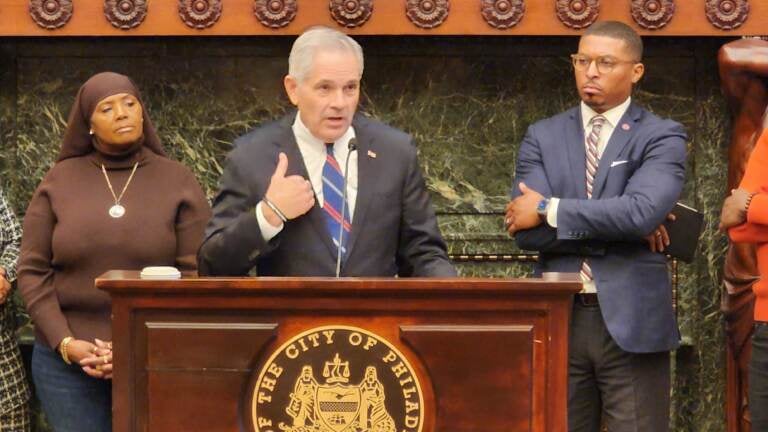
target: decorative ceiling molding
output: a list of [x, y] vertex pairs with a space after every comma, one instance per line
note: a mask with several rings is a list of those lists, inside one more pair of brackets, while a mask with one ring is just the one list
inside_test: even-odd
[[705, 7], [705, 13], [707, 18], [712, 25], [723, 30], [732, 30], [741, 26], [747, 19], [750, 11], [748, 0], [706, 0]]
[[369, 20], [373, 12], [373, 0], [330, 0], [329, 7], [332, 18], [340, 25], [347, 28], [352, 28], [359, 27]]
[[146, 17], [148, 10], [147, 0], [105, 0], [104, 5], [104, 13], [107, 20], [115, 27], [124, 30], [132, 29], [140, 25]]
[[222, 13], [222, 0], [179, 0], [179, 14], [183, 22], [189, 27], [197, 29], [204, 29], [213, 26], [219, 19]]
[[599, 0], [556, 0], [556, 12], [557, 16], [564, 25], [573, 29], [583, 29], [595, 22], [599, 14]]
[[485, 21], [491, 26], [498, 29], [506, 29], [517, 25], [522, 19], [525, 13], [525, 5], [524, 0], [481, 0], [481, 13]]
[[255, 0], [254, 7], [254, 13], [260, 23], [267, 27], [274, 29], [278, 29], [287, 26], [295, 17], [298, 11], [298, 7], [297, 0]]
[[70, 19], [73, 13], [73, 5], [72, 0], [30, 0], [29, 5], [29, 12], [34, 22], [43, 28], [51, 30], [63, 27]]
[[631, 14], [636, 23], [643, 28], [651, 30], [657, 30], [667, 25], [671, 20], [675, 12], [675, 5], [674, 0], [632, 0], [631, 5]]
[[450, 5], [449, 0], [407, 0], [406, 5], [406, 15], [415, 26], [425, 29], [434, 28], [442, 24], [448, 17], [450, 10]]

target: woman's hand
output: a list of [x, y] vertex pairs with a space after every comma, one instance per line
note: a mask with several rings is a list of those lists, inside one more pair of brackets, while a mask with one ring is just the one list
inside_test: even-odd
[[747, 206], [753, 194], [743, 189], [735, 189], [731, 191], [731, 195], [726, 198], [722, 207], [719, 228], [720, 232], [725, 232], [730, 228], [741, 224], [745, 222], [747, 217]]
[[79, 363], [81, 360], [90, 356], [96, 347], [96, 345], [84, 340], [75, 339], [70, 341], [67, 345], [67, 355], [71, 363]]
[[95, 378], [112, 379], [113, 364], [112, 343], [95, 339], [95, 343], [91, 351], [88, 356], [79, 361], [79, 363], [82, 367], [83, 371], [90, 376]]

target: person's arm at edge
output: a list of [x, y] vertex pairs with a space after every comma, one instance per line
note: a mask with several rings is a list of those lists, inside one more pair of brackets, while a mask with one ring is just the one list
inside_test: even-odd
[[196, 254], [202, 241], [206, 225], [211, 216], [210, 206], [200, 185], [192, 172], [184, 168], [181, 190], [181, 199], [175, 223], [177, 249], [176, 258], [176, 266], [181, 270], [193, 271], [197, 269]]
[[30, 316], [37, 328], [44, 336], [50, 347], [56, 348], [65, 337], [74, 336], [61, 309], [54, 283], [55, 276], [52, 261], [52, 238], [55, 220], [45, 185], [48, 179], [44, 179], [30, 202], [23, 221], [23, 231], [27, 234], [22, 237], [20, 259], [18, 269], [18, 287]]
[[0, 190], [0, 211], [3, 211], [0, 215], [0, 221], [2, 221], [2, 228], [3, 232], [2, 239], [3, 243], [0, 246], [2, 253], [0, 256], [0, 267], [5, 271], [3, 276], [9, 282], [13, 282], [17, 277], [16, 268], [20, 250], [21, 237], [21, 227], [19, 226], [17, 218], [13, 210], [9, 205], [3, 193]]
[[398, 255], [398, 274], [402, 276], [425, 277], [454, 277], [458, 274], [448, 258], [446, 245], [441, 235], [431, 200], [424, 181], [418, 161], [415, 144], [411, 141], [408, 151], [408, 168], [403, 187], [403, 197], [401, 213], [401, 225]]

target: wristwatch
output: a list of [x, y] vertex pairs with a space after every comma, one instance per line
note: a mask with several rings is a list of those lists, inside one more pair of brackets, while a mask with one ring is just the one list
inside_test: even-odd
[[547, 220], [547, 216], [550, 205], [550, 199], [548, 198], [543, 198], [543, 199], [539, 201], [538, 205], [536, 210], [539, 216], [542, 221], [546, 221]]

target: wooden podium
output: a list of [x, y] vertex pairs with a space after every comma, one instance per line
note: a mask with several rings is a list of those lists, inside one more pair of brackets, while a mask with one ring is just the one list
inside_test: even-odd
[[136, 272], [110, 271], [96, 280], [97, 287], [111, 293], [115, 368], [113, 384], [113, 423], [115, 432], [140, 431], [306, 431], [357, 432], [373, 430], [478, 432], [565, 431], [566, 422], [568, 326], [573, 294], [582, 287], [576, 275], [551, 275], [544, 279], [187, 278], [176, 280], [141, 280]]

